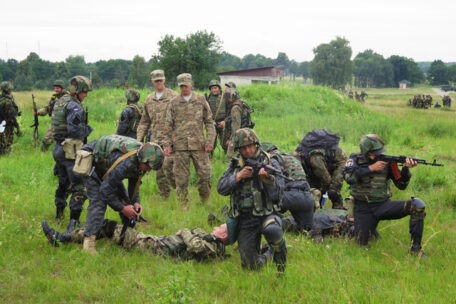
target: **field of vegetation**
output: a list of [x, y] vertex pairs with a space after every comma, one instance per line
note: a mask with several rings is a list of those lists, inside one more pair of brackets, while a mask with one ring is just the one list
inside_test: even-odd
[[[107, 240], [97, 241], [98, 255], [93, 256], [83, 253], [80, 244], [71, 244], [57, 248], [51, 247], [42, 233], [40, 222], [45, 219], [60, 230], [64, 230], [69, 216], [67, 209], [65, 222], [59, 226], [55, 221], [54, 195], [58, 179], [51, 173], [54, 163], [51, 152], [44, 153], [32, 145], [32, 119], [31, 92], [13, 93], [23, 113], [19, 120], [25, 135], [15, 139], [11, 155], [0, 158], [0, 303], [86, 303], [91, 302], [126, 303], [341, 303], [452, 303], [456, 297], [453, 268], [456, 263], [456, 192], [456, 159], [455, 140], [456, 114], [454, 110], [418, 110], [406, 106], [407, 100], [417, 93], [431, 93], [436, 100], [437, 95], [428, 87], [407, 90], [389, 89], [371, 89], [365, 105], [349, 99], [339, 92], [323, 87], [286, 84], [277, 86], [256, 85], [239, 88], [240, 94], [255, 110], [252, 117], [261, 140], [273, 142], [284, 151], [293, 151], [305, 133], [316, 128], [325, 128], [340, 134], [342, 148], [349, 154], [357, 151], [361, 135], [377, 132], [385, 141], [388, 154], [413, 156], [443, 162], [444, 168], [423, 166], [412, 169], [413, 176], [407, 191], [393, 191], [394, 198], [406, 199], [416, 195], [427, 203], [423, 245], [429, 257], [425, 260], [409, 255], [410, 238], [407, 219], [380, 222], [379, 229], [382, 239], [372, 242], [368, 251], [356, 245], [352, 240], [328, 238], [321, 244], [316, 244], [302, 235], [287, 234], [288, 263], [285, 275], [278, 278], [273, 264], [257, 272], [244, 271], [241, 267], [239, 254], [234, 247], [226, 249], [232, 255], [229, 259], [200, 263], [192, 261], [182, 262], [137, 251], [128, 252]], [[208, 205], [201, 205], [198, 199], [195, 173], [191, 175], [189, 211], [180, 206], [173, 193], [167, 201], [159, 197], [153, 172], [143, 179], [141, 190], [144, 217], [150, 220], [149, 224], [139, 224], [137, 229], [153, 235], [169, 235], [183, 228], [201, 227], [211, 231], [206, 219], [209, 212], [217, 211], [230, 200], [217, 194], [215, 185], [226, 168], [223, 152], [217, 148], [212, 163], [212, 195]], [[123, 89], [101, 89], [90, 93], [84, 104], [89, 106], [90, 123], [95, 129], [89, 140], [115, 132], [116, 122], [124, 105]], [[39, 106], [44, 105], [51, 94], [50, 90], [35, 92]], [[49, 117], [40, 118], [40, 133], [42, 137], [50, 122]], [[118, 215], [108, 208], [107, 217], [118, 220]], [[143, 90], [140, 97], [142, 103], [149, 91]], [[345, 185], [342, 196], [349, 196]], [[84, 223], [86, 209], [81, 218]]]

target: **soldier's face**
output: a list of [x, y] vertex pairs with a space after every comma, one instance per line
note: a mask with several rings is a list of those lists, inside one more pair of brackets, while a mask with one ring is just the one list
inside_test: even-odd
[[147, 172], [151, 171], [151, 168], [146, 164], [141, 162], [140, 164], [140, 168], [143, 172]]
[[211, 233], [211, 234], [220, 239], [226, 244], [228, 240], [228, 235], [227, 226], [226, 224], [222, 224], [221, 226], [214, 227], [212, 232]]
[[217, 86], [212, 86], [210, 89], [212, 94], [215, 95], [219, 95], [220, 93], [220, 88]]
[[191, 95], [192, 91], [192, 87], [193, 81], [191, 84], [187, 85], [181, 85], [180, 87], [181, 95], [186, 96], [187, 96]]
[[79, 100], [82, 101], [88, 96], [88, 92], [81, 92], [77, 94]]
[[63, 92], [63, 88], [62, 88], [58, 86], [54, 86], [54, 92], [57, 94], [59, 94]]
[[240, 148], [240, 152], [243, 157], [245, 158], [249, 158], [255, 154], [256, 150], [257, 149], [255, 144], [249, 144], [251, 145], [244, 146]]
[[165, 81], [164, 79], [162, 80], [157, 80], [153, 81], [154, 88], [158, 91], [162, 91], [165, 87]]

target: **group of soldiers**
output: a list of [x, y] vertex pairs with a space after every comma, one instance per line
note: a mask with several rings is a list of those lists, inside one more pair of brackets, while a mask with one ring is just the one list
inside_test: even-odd
[[[261, 142], [254, 130], [250, 115], [251, 109], [240, 97], [234, 83], [226, 83], [223, 94], [220, 83], [214, 80], [209, 83], [210, 94], [206, 97], [193, 91], [192, 74], [184, 73], [177, 76], [180, 94], [166, 87], [164, 70], [151, 71], [151, 79], [155, 91], [147, 97], [143, 107], [139, 105], [140, 95], [135, 89], [125, 92], [127, 107], [122, 111], [116, 133], [85, 143], [93, 128], [87, 124], [87, 115], [82, 103], [92, 89], [90, 80], [80, 75], [70, 78], [67, 94], [60, 82], [53, 83], [56, 97], [50, 100], [52, 121], [50, 130], [54, 143], [53, 156], [56, 163], [55, 168], [59, 181], [55, 197], [56, 219], [62, 220], [69, 195], [70, 219], [66, 231], [60, 234], [43, 221], [42, 228], [50, 243], [55, 245], [72, 242], [82, 242], [84, 251], [95, 253], [95, 239], [106, 237], [127, 248], [137, 248], [175, 257], [200, 259], [225, 257], [225, 246], [237, 242], [243, 268], [258, 269], [272, 258], [281, 274], [287, 264], [287, 250], [284, 231], [294, 231], [320, 237], [331, 227], [335, 231], [344, 231], [355, 236], [360, 244], [366, 245], [372, 237], [378, 237], [377, 225], [380, 220], [401, 218], [410, 214], [411, 253], [423, 255], [421, 241], [424, 223], [424, 203], [416, 198], [403, 201], [391, 201], [390, 179], [400, 189], [406, 188], [411, 176], [409, 169], [418, 164], [409, 158], [400, 172], [396, 164], [380, 161], [378, 157], [385, 151], [384, 144], [379, 136], [372, 134], [364, 136], [360, 143], [360, 152], [352, 154], [349, 159], [339, 145], [340, 136], [324, 129], [318, 129], [307, 133], [294, 151], [286, 153], [270, 142]], [[179, 201], [187, 208], [191, 158], [198, 177], [198, 192], [202, 203], [209, 202], [211, 191], [211, 155], [218, 140], [230, 164], [217, 183], [218, 194], [230, 197], [230, 207], [225, 219], [210, 234], [201, 229], [184, 229], [171, 236], [146, 235], [134, 229], [143, 211], [139, 190], [142, 178], [148, 172], [154, 169], [160, 196], [166, 199], [174, 188]], [[120, 214], [122, 224], [104, 218], [108, 205]], [[84, 230], [80, 226], [80, 215], [87, 197], [89, 204]], [[341, 192], [344, 180], [350, 184], [351, 196], [344, 201]], [[319, 211], [327, 197], [332, 201], [331, 213]], [[266, 246], [261, 246], [261, 235], [267, 240]], [[283, 218], [283, 213], [291, 212], [291, 217]], [[43, 151], [50, 145], [43, 140]], [[124, 187], [123, 180], [128, 180], [128, 186]], [[37, 112], [49, 114], [48, 109]]]
[[359, 95], [357, 91], [356, 90], [354, 95], [353, 92], [351, 89], [347, 92], [346, 90], [345, 92], [350, 99], [353, 99], [355, 96], [356, 101], [361, 102], [359, 103], [364, 103], [365, 101], [365, 97], [368, 97], [368, 95], [363, 89]]
[[429, 95], [420, 94], [416, 94], [418, 95], [414, 95], [413, 100], [409, 99], [408, 102], [408, 106], [411, 106], [415, 108], [422, 109], [428, 109], [432, 107], [433, 101], [432, 96], [428, 94]]

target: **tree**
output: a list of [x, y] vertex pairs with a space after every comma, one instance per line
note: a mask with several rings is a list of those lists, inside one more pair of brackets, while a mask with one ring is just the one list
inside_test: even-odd
[[277, 65], [281, 65], [284, 66], [285, 69], [288, 69], [289, 67], [290, 61], [287, 55], [283, 52], [279, 52], [277, 57], [275, 61], [276, 66]]
[[432, 85], [447, 84], [448, 82], [448, 69], [442, 60], [436, 60], [434, 61], [433, 61], [428, 71], [428, 79]]
[[297, 73], [298, 77], [300, 75], [305, 79], [309, 78], [310, 74], [309, 69], [310, 63], [306, 61], [305, 62], [301, 62], [298, 67]]
[[296, 76], [298, 71], [298, 64], [295, 60], [291, 60], [289, 64], [288, 71], [290, 74], [291, 76], [292, 74], [293, 80]]
[[452, 64], [452, 65], [448, 67], [448, 80], [454, 83], [455, 81], [456, 83], [456, 64]]
[[159, 48], [159, 53], [153, 57], [153, 64], [159, 66], [165, 70], [168, 79], [172, 84], [175, 80], [177, 75], [184, 72], [191, 73], [196, 87], [199, 88], [206, 88], [210, 80], [216, 77], [216, 67], [219, 62], [221, 44], [218, 38], [215, 34], [204, 31], [199, 31], [195, 33], [187, 35], [185, 39], [170, 35], [166, 35], [162, 40], [158, 42]]
[[65, 59], [65, 65], [67, 69], [69, 77], [72, 77], [78, 75], [87, 76], [88, 72], [87, 67], [84, 56], [78, 55], [74, 56], [70, 56]]
[[144, 58], [138, 55], [136, 55], [133, 60], [132, 64], [130, 67], [130, 84], [139, 88], [143, 88], [145, 87], [149, 80], [149, 76], [147, 64], [144, 59]]
[[421, 83], [424, 79], [424, 73], [420, 69], [417, 63], [412, 59], [401, 56], [393, 55], [386, 60], [392, 65], [394, 74], [393, 78], [394, 86], [396, 86], [399, 82], [403, 80], [407, 80], [413, 83]]
[[351, 82], [352, 74], [352, 64], [351, 60], [352, 50], [349, 45], [349, 41], [344, 38], [336, 37], [336, 39], [331, 41], [329, 44], [321, 44], [313, 49], [314, 54], [314, 58], [310, 66], [310, 74], [315, 84], [325, 85], [334, 88], [344, 88], [347, 83]]
[[372, 50], [367, 50], [360, 53], [355, 57], [353, 61], [353, 65], [355, 81], [356, 85], [360, 87], [391, 87], [393, 84], [393, 78], [394, 74], [392, 65], [381, 55], [376, 53]]

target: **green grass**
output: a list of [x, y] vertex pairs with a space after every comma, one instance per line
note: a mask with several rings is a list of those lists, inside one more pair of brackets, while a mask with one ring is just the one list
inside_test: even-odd
[[[270, 86], [256, 85], [239, 88], [241, 96], [256, 109], [252, 116], [256, 124], [255, 129], [262, 140], [274, 142], [284, 151], [293, 150], [305, 133], [315, 128], [326, 128], [341, 135], [341, 145], [348, 154], [357, 152], [359, 139], [363, 134], [378, 133], [386, 140], [387, 153], [407, 155], [444, 162], [445, 167], [414, 167], [411, 183], [406, 191], [394, 191], [394, 198], [405, 199], [413, 195], [423, 199], [428, 205], [423, 242], [429, 258], [424, 261], [408, 255], [409, 242], [408, 219], [381, 222], [378, 228], [383, 238], [372, 243], [368, 252], [350, 240], [329, 238], [317, 245], [302, 236], [287, 234], [288, 266], [284, 277], [278, 278], [273, 264], [258, 272], [243, 271], [238, 252], [229, 247], [232, 256], [229, 260], [198, 263], [193, 261], [181, 262], [135, 251], [129, 252], [105, 240], [97, 241], [98, 256], [83, 254], [79, 243], [55, 248], [48, 246], [39, 223], [45, 219], [62, 231], [65, 227], [54, 222], [55, 207], [53, 201], [57, 180], [52, 174], [53, 162], [51, 153], [43, 153], [31, 145], [32, 129], [26, 127], [32, 123], [30, 92], [14, 94], [23, 114], [19, 119], [25, 135], [15, 141], [12, 154], [0, 160], [0, 303], [85, 303], [89, 302], [224, 303], [452, 303], [456, 297], [453, 268], [456, 262], [455, 185], [455, 111], [418, 110], [407, 107], [405, 102], [416, 92], [395, 89], [369, 90], [366, 104], [362, 105], [335, 91], [323, 87], [288, 85]], [[138, 225], [138, 230], [156, 235], [171, 234], [182, 228], [202, 227], [208, 230], [212, 229], [206, 222], [207, 214], [228, 203], [228, 198], [219, 196], [215, 188], [218, 179], [226, 168], [222, 152], [217, 148], [213, 162], [212, 183], [213, 187], [210, 206], [199, 204], [195, 176], [192, 172], [190, 188], [190, 210], [185, 212], [173, 195], [166, 201], [159, 198], [153, 172], [145, 178], [141, 191], [144, 215], [151, 223]], [[124, 106], [123, 90], [103, 90], [92, 91], [84, 103], [89, 106], [91, 124], [95, 129], [89, 140], [115, 132], [115, 122]], [[44, 105], [51, 92], [36, 92], [38, 105]], [[39, 118], [41, 136], [49, 125], [50, 117]], [[108, 208], [107, 217], [118, 220], [118, 215]], [[149, 92], [141, 91], [142, 103]]]

